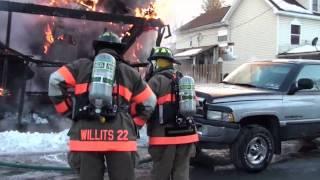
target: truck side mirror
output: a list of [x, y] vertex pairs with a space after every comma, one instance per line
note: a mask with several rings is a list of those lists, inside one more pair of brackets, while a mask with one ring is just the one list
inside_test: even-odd
[[313, 80], [305, 78], [303, 79], [299, 79], [297, 85], [298, 90], [308, 89], [312, 89], [314, 87], [314, 83]]
[[314, 83], [313, 80], [305, 78], [303, 79], [299, 79], [297, 83], [293, 84], [292, 85], [288, 93], [290, 95], [292, 95], [296, 93], [297, 91], [305, 89], [311, 89], [314, 87]]

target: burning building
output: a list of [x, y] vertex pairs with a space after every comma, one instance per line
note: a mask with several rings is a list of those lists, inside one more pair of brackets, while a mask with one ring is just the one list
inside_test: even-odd
[[[122, 37], [122, 41], [127, 45], [124, 55], [125, 59], [132, 63], [144, 62], [149, 54], [153, 46], [159, 45], [164, 34], [164, 25], [161, 20], [156, 18], [157, 13], [149, 0], [130, 1], [125, 3], [117, 0], [49, 0], [45, 1], [35, 0], [21, 0], [14, 2], [0, 1], [0, 19], [6, 19], [7, 25], [0, 25], [0, 38], [5, 37], [0, 46], [0, 111], [8, 111], [7, 105], [10, 104], [11, 110], [18, 111], [18, 119], [21, 119], [25, 99], [33, 101], [40, 96], [48, 101], [47, 94], [47, 87], [49, 74], [62, 65], [82, 57], [86, 57], [90, 58], [92, 55], [92, 40], [107, 29], [115, 32]], [[36, 109], [29, 106], [28, 109]], [[146, 8], [137, 8], [141, 6]]]

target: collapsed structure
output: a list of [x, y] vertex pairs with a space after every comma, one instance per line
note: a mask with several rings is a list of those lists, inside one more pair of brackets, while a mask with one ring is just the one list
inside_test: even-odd
[[[49, 74], [57, 68], [83, 55], [89, 56], [89, 53], [85, 54], [83, 48], [75, 52], [75, 47], [84, 45], [83, 39], [77, 39], [77, 36], [73, 36], [69, 33], [63, 30], [69, 28], [59, 27], [55, 31], [55, 37], [53, 37], [53, 32], [49, 33], [45, 33], [46, 39], [41, 56], [38, 55], [37, 57], [26, 55], [10, 47], [12, 36], [12, 26], [15, 19], [12, 18], [15, 13], [23, 13], [29, 15], [42, 17], [47, 16], [54, 18], [54, 24], [61, 19], [69, 19], [80, 20], [83, 24], [84, 22], [95, 23], [104, 23], [105, 25], [96, 26], [99, 28], [101, 27], [110, 28], [116, 23], [121, 29], [122, 42], [126, 44], [125, 53], [129, 53], [129, 59], [132, 54], [138, 59], [134, 51], [143, 49], [143, 45], [139, 43], [135, 45], [136, 49], [132, 51], [132, 48], [139, 38], [143, 33], [152, 30], [156, 36], [155, 45], [159, 46], [167, 28], [170, 36], [170, 28], [163, 23], [160, 19], [156, 19], [150, 16], [150, 10], [146, 12], [145, 17], [138, 17], [114, 13], [114, 14], [82, 10], [70, 9], [40, 5], [5, 1], [0, 1], [0, 11], [7, 12], [7, 24], [5, 42], [0, 42], [0, 114], [10, 109], [18, 112], [18, 125], [21, 126], [21, 122], [25, 101], [25, 95], [32, 96], [37, 95], [47, 100], [47, 91], [46, 93], [48, 78]], [[128, 61], [136, 67], [148, 65], [146, 63], [140, 63], [136, 61]], [[91, 46], [90, 38], [86, 39], [87, 36], [83, 35], [82, 38]], [[35, 78], [35, 82], [27, 87], [27, 82]], [[89, 27], [85, 23], [83, 27]], [[47, 24], [47, 30], [51, 30]], [[104, 29], [98, 29], [99, 33]], [[58, 44], [53, 44], [54, 40]], [[47, 43], [52, 42], [52, 45]]]

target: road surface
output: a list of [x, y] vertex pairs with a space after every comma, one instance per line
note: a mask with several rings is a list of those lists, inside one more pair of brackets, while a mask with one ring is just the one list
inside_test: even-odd
[[[320, 148], [307, 152], [298, 152], [302, 145], [294, 141], [295, 142], [288, 142], [283, 145], [283, 149], [284, 153], [280, 156], [274, 157], [273, 162], [265, 171], [255, 174], [249, 174], [235, 170], [233, 166], [230, 163], [227, 150], [217, 151], [209, 151], [206, 153], [210, 155], [211, 159], [205, 159], [206, 163], [194, 166], [193, 165], [190, 171], [190, 180], [211, 180], [215, 179], [222, 180], [296, 180], [319, 180], [320, 176]], [[21, 169], [16, 169], [0, 167], [0, 180], [16, 180], [33, 179], [40, 180], [44, 179], [59, 180], [69, 180], [78, 179], [75, 174], [63, 172], [48, 172], [36, 171]], [[65, 154], [61, 154], [22, 156], [12, 156], [0, 157], [0, 161], [23, 162], [30, 164], [45, 165], [64, 167], [68, 166], [67, 165], [64, 159], [65, 159]], [[136, 171], [137, 180], [151, 180], [150, 177], [151, 163], [146, 163], [138, 167]]]

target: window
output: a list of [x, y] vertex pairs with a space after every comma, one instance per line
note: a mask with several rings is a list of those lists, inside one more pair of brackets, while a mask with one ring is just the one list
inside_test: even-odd
[[313, 11], [318, 12], [319, 3], [318, 0], [313, 0], [312, 5], [312, 9]]
[[299, 45], [300, 43], [300, 39], [301, 27], [300, 25], [296, 25], [292, 24], [291, 27], [291, 44], [294, 45]]
[[300, 72], [296, 80], [297, 81], [304, 78], [310, 79], [314, 81], [314, 88], [311, 90], [316, 91], [320, 91], [320, 65], [306, 65]]
[[255, 64], [251, 63], [247, 63], [239, 67], [227, 76], [224, 80], [225, 83], [234, 84], [248, 84], [253, 85], [259, 88], [278, 90], [280, 90], [281, 86], [283, 85], [287, 76], [294, 66], [291, 64], [271, 64], [259, 63]]
[[221, 30], [219, 31], [218, 32], [218, 42], [224, 42], [228, 40], [228, 31], [226, 30]]
[[228, 38], [226, 34], [225, 36], [218, 36], [218, 42], [228, 41], [227, 40]]

